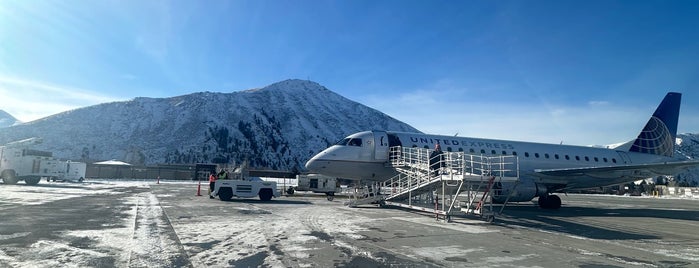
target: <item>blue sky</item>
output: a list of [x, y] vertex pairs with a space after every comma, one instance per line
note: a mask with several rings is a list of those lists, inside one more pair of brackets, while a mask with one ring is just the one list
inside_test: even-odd
[[699, 16], [699, 2], [693, 1], [297, 1], [20, 1], [0, 0], [0, 108], [25, 122], [74, 108], [137, 97], [169, 97], [202, 91], [229, 92], [261, 87], [290, 78], [311, 79], [346, 97], [386, 113], [427, 133], [575, 144], [606, 144], [634, 139], [667, 91], [684, 92], [679, 132], [699, 132]]

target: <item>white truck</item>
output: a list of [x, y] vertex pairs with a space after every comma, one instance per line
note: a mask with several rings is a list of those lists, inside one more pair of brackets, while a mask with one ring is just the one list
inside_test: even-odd
[[41, 138], [31, 138], [23, 140], [9, 143], [0, 147], [0, 176], [4, 184], [14, 184], [23, 179], [26, 185], [37, 185], [43, 177], [48, 180], [52, 178], [61, 178], [80, 177], [84, 178], [86, 166], [84, 163], [74, 162], [71, 163], [53, 158], [52, 153], [44, 151], [35, 150], [28, 148], [32, 145], [42, 143]]
[[51, 177], [47, 177], [47, 181], [51, 180], [54, 181], [60, 181], [83, 182], [87, 168], [87, 164], [82, 162], [76, 162], [68, 160], [68, 161], [60, 161]]
[[228, 201], [232, 199], [232, 197], [247, 198], [259, 197], [260, 201], [268, 201], [272, 199], [272, 197], [280, 197], [280, 193], [277, 188], [277, 183], [272, 181], [265, 181], [256, 177], [250, 177], [242, 179], [236, 179], [216, 180], [214, 191], [211, 195], [218, 196], [221, 201]]
[[315, 193], [326, 193], [328, 201], [333, 201], [335, 193], [338, 193], [342, 191], [338, 182], [337, 178], [325, 176], [320, 174], [300, 174], [296, 176], [297, 182], [297, 187], [290, 187], [286, 189], [286, 193], [290, 195], [294, 193], [294, 191], [311, 191]]

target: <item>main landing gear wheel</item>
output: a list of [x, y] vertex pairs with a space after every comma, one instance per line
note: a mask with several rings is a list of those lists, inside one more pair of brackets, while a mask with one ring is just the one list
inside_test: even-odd
[[540, 196], [538, 200], [538, 204], [540, 208], [545, 209], [559, 209], [561, 206], [561, 198], [556, 195], [548, 195], [544, 196]]

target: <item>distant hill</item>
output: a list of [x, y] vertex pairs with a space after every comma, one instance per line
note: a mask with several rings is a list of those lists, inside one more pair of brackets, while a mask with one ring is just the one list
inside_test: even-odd
[[3, 128], [15, 125], [21, 122], [17, 120], [17, 119], [8, 113], [2, 110], [0, 110], [0, 128]]
[[241, 162], [247, 158], [253, 167], [289, 170], [302, 167], [306, 160], [316, 153], [348, 135], [359, 131], [376, 129], [400, 131], [418, 131], [412, 127], [378, 111], [343, 97], [314, 82], [303, 80], [286, 80], [262, 88], [230, 93], [203, 92], [168, 98], [138, 98], [129, 101], [100, 104], [65, 112], [27, 123], [0, 129], [0, 144], [31, 137], [42, 137], [44, 141], [37, 149], [52, 151], [56, 157], [85, 161], [115, 159], [137, 164], [219, 162]]
[[[699, 159], [699, 134], [683, 133], [685, 134], [678, 134], [677, 137], [675, 149], [675, 157], [681, 160], [687, 160], [690, 158], [695, 159]], [[695, 186], [699, 185], [699, 168], [693, 168], [686, 172], [683, 172], [674, 178], [679, 182], [684, 181], [691, 185], [693, 181]]]

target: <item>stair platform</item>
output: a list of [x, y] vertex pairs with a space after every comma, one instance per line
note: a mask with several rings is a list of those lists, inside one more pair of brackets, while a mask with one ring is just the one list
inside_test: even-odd
[[[490, 156], [470, 154], [463, 152], [443, 152], [430, 160], [432, 150], [421, 148], [408, 148], [399, 146], [390, 148], [389, 162], [385, 165], [396, 169], [399, 174], [392, 178], [383, 182], [379, 186], [382, 194], [350, 201], [351, 205], [377, 203], [381, 205], [388, 205], [432, 213], [447, 220], [452, 216], [459, 214], [476, 215], [488, 221], [492, 220], [496, 214], [492, 209], [493, 196], [501, 182], [519, 182], [519, 176], [518, 158], [514, 156]], [[421, 203], [412, 201], [426, 197], [433, 198], [441, 196], [441, 201], [432, 208]], [[455, 209], [460, 195], [467, 197], [466, 208]]]

